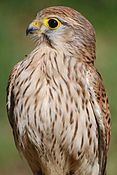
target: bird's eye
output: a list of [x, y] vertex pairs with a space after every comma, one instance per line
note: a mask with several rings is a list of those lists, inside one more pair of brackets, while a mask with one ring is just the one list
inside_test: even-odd
[[49, 27], [54, 29], [55, 28], [58, 26], [58, 21], [54, 19], [49, 19], [48, 23]]
[[43, 24], [48, 28], [51, 30], [55, 30], [63, 24], [56, 18], [48, 18], [50, 19], [44, 18], [43, 20]]

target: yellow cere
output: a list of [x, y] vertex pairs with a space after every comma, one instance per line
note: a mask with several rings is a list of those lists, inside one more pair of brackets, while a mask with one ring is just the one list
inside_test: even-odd
[[34, 20], [33, 22], [33, 26], [37, 28], [39, 28], [39, 24], [38, 20]]
[[[50, 30], [55, 30], [59, 28], [62, 24], [57, 18], [43, 18], [42, 21], [43, 25], [49, 29]], [[50, 24], [50, 20], [52, 22], [53, 21], [56, 25], [55, 26], [51, 26]]]

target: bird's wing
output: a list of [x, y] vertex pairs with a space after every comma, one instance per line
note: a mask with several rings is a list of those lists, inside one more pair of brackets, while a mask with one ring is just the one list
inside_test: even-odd
[[100, 174], [105, 174], [106, 172], [105, 168], [106, 168], [107, 153], [108, 151], [110, 139], [110, 113], [108, 101], [108, 98], [106, 94], [104, 86], [102, 80], [101, 76], [96, 70], [93, 66], [89, 66], [88, 64], [87, 70], [87, 74], [86, 79], [88, 88], [90, 95], [90, 100], [92, 107], [96, 120], [98, 128], [98, 132], [99, 138], [98, 137], [99, 147], [99, 158], [100, 170]]
[[10, 124], [11, 124], [11, 125], [13, 129], [14, 119], [13, 115], [14, 105], [14, 97], [13, 93], [14, 83], [15, 78], [17, 74], [18, 65], [20, 64], [17, 64], [17, 66], [16, 64], [10, 74], [8, 81], [7, 92], [7, 101], [6, 99], [7, 103], [7, 112]]

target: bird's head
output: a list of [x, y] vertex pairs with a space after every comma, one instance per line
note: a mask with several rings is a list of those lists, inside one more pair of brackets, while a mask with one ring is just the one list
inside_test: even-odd
[[51, 7], [44, 9], [38, 13], [36, 18], [28, 27], [26, 31], [26, 35], [30, 34], [38, 44], [45, 43], [54, 48], [60, 47], [63, 48], [67, 48], [71, 53], [75, 53], [80, 56], [84, 56], [88, 63], [89, 62], [93, 62], [95, 58], [95, 32], [92, 26], [86, 18], [84, 17], [78, 12], [68, 7], [58, 6], [54, 7]]

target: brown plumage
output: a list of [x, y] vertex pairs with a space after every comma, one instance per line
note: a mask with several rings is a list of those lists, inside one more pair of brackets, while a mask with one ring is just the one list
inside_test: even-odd
[[107, 95], [100, 75], [95, 68], [94, 63], [96, 57], [95, 52], [95, 33], [91, 24], [79, 13], [71, 8], [63, 7], [50, 7], [43, 10], [37, 14], [37, 18], [30, 25], [25, 33], [30, 34], [36, 43], [36, 48], [22, 61], [15, 66], [9, 78], [7, 102], [8, 115], [10, 123], [12, 127], [15, 141], [18, 150], [22, 152], [24, 156], [27, 160], [32, 170], [34, 175], [106, 175], [106, 165], [110, 136], [110, 114]]

